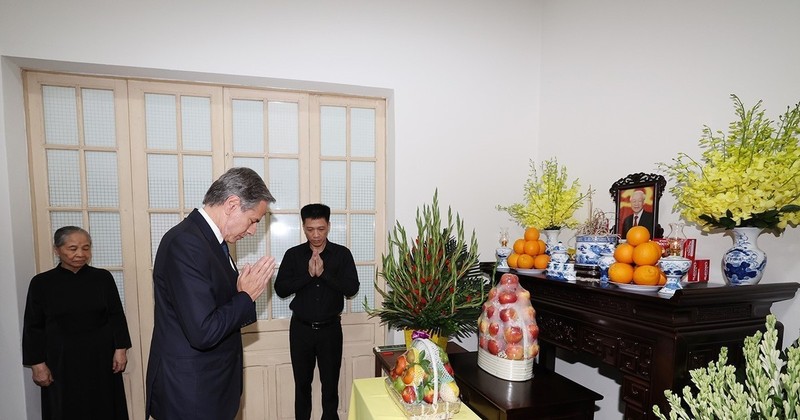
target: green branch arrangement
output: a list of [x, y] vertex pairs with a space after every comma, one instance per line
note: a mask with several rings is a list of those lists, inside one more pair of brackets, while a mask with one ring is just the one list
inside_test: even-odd
[[388, 254], [382, 256], [382, 268], [379, 275], [385, 279], [385, 290], [375, 281], [375, 287], [383, 299], [382, 307], [370, 308], [365, 298], [364, 307], [370, 317], [380, 316], [381, 323], [395, 329], [423, 330], [429, 333], [456, 338], [464, 338], [477, 331], [477, 321], [488, 291], [488, 286], [478, 267], [478, 243], [474, 232], [466, 240], [462, 218], [448, 207], [446, 226], [439, 213], [438, 190], [434, 193], [432, 205], [425, 205], [416, 212], [417, 237], [411, 241], [404, 227], [397, 222], [389, 236]]

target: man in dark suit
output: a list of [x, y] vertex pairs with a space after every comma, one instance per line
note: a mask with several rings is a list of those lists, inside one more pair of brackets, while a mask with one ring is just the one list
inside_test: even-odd
[[634, 226], [642, 226], [648, 229], [652, 238], [653, 234], [654, 222], [653, 213], [644, 210], [644, 205], [646, 197], [646, 193], [642, 190], [635, 190], [632, 194], [630, 200], [630, 204], [633, 214], [630, 215], [623, 220], [623, 226], [621, 236], [624, 239], [629, 229]]
[[155, 309], [154, 328], [147, 371], [146, 418], [151, 415], [156, 420], [218, 420], [233, 419], [238, 412], [243, 384], [243, 354], [240, 328], [256, 321], [255, 301], [266, 288], [275, 268], [273, 257], [263, 256], [256, 263], [244, 265], [239, 272], [228, 252], [227, 243], [234, 243], [245, 236], [255, 234], [257, 224], [267, 213], [268, 205], [275, 201], [259, 174], [247, 168], [232, 168], [213, 183], [204, 197], [202, 209], [195, 209], [181, 222], [166, 233], [159, 244], [153, 270]]

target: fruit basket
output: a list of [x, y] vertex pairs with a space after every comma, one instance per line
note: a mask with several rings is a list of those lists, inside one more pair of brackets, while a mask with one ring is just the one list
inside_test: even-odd
[[530, 302], [530, 293], [521, 286], [516, 275], [508, 273], [503, 274], [497, 286], [490, 290], [488, 300], [484, 303], [483, 310], [479, 318], [479, 333], [478, 366], [485, 371], [499, 378], [512, 381], [525, 381], [533, 377], [533, 362], [539, 351], [538, 339], [539, 329], [536, 323], [535, 311]]
[[398, 358], [394, 367], [384, 381], [389, 396], [408, 418], [416, 420], [426, 420], [449, 419], [460, 410], [459, 390], [453, 377], [453, 373], [445, 352], [428, 339], [415, 339], [408, 350]]

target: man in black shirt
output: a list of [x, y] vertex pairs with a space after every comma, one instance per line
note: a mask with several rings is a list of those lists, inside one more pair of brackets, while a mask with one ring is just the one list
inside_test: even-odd
[[290, 350], [295, 386], [295, 419], [300, 420], [311, 419], [311, 386], [315, 366], [318, 362], [322, 394], [323, 420], [338, 419], [338, 383], [341, 364], [343, 339], [340, 316], [344, 306], [344, 298], [353, 296], [358, 292], [359, 282], [353, 257], [349, 249], [327, 240], [330, 224], [330, 208], [322, 204], [308, 204], [301, 209], [302, 226], [307, 242], [287, 250], [280, 265], [274, 286], [276, 294], [282, 298], [296, 294], [289, 307], [293, 312], [289, 329]]

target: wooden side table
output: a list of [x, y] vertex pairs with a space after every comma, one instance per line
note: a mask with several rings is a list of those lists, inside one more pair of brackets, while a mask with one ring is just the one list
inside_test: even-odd
[[449, 354], [450, 362], [455, 372], [455, 378], [460, 388], [462, 401], [474, 411], [485, 418], [501, 420], [566, 419], [594, 419], [595, 401], [601, 400], [603, 396], [538, 364], [534, 364], [534, 377], [526, 381], [509, 381], [495, 377], [477, 366], [477, 352]]
[[[462, 402], [482, 417], [488, 419], [506, 420], [551, 419], [593, 419], [596, 401], [602, 399], [601, 395], [542, 366], [535, 365], [533, 378], [527, 381], [514, 382], [494, 377], [477, 366], [477, 352], [468, 352], [457, 344], [450, 342], [447, 349], [448, 356], [461, 392]], [[378, 347], [374, 348], [376, 376], [379, 376], [393, 367], [397, 357], [405, 351], [404, 345]]]
[[[671, 299], [660, 298], [656, 292], [632, 293], [613, 286], [604, 288], [595, 283], [555, 281], [537, 274], [520, 276], [520, 285], [529, 291], [540, 331], [539, 342], [541, 349], [538, 362], [551, 370], [555, 370], [556, 349], [563, 349], [590, 360], [617, 368], [622, 374], [621, 399], [625, 406], [624, 420], [653, 419], [652, 406], [657, 403], [663, 412], [669, 409], [664, 394], [665, 388], [680, 393], [683, 387], [690, 383], [690, 371], [717, 359], [720, 347], [725, 346], [729, 348], [728, 359], [730, 364], [743, 367], [742, 345], [744, 338], [764, 328], [765, 318], [774, 302], [792, 299], [800, 285], [795, 282], [732, 287], [705, 283], [692, 284], [676, 292]], [[782, 341], [783, 325], [777, 326]], [[495, 281], [499, 280], [502, 273], [496, 273]]]

